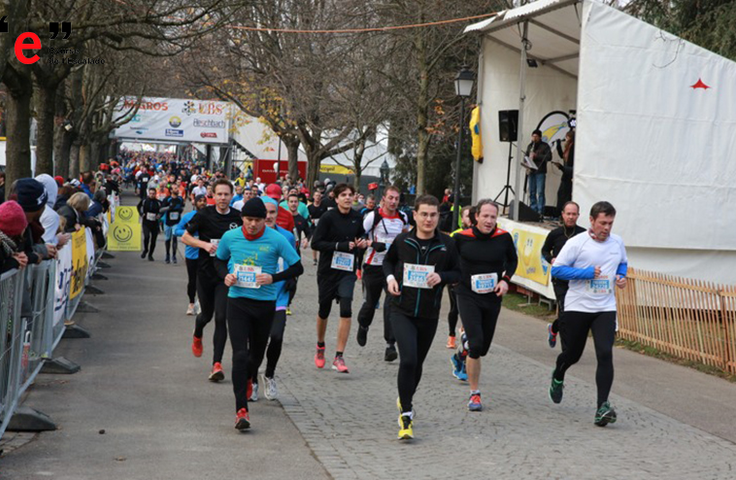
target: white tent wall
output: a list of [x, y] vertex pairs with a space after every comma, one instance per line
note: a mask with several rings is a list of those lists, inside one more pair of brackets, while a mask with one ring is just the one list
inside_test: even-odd
[[[496, 197], [505, 184], [509, 149], [509, 143], [500, 141], [498, 111], [519, 109], [519, 76], [520, 56], [519, 52], [499, 43], [492, 38], [484, 37], [479, 67], [481, 82], [478, 86], [481, 112], [481, 129], [484, 159], [483, 163], [475, 165], [475, 179], [473, 193], [473, 200]], [[525, 150], [531, 139], [531, 133], [546, 114], [557, 110], [565, 112], [575, 108], [576, 103], [577, 81], [572, 77], [541, 64], [538, 68], [528, 68], [526, 75], [526, 98], [523, 131], [517, 135]], [[556, 198], [561, 176], [558, 169], [549, 165], [545, 189], [546, 205], [556, 205]], [[515, 189], [515, 163], [512, 162], [510, 181], [511, 186]], [[512, 153], [516, 162], [516, 141]], [[509, 194], [509, 202], [514, 197]], [[512, 46], [518, 49], [519, 44]], [[497, 199], [502, 202], [504, 197]], [[555, 159], [557, 154], [553, 152]]]

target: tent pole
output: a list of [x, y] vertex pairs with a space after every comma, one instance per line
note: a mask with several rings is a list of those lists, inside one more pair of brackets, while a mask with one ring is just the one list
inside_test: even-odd
[[527, 64], [528, 26], [529, 22], [526, 19], [523, 24], [523, 30], [521, 50], [520, 71], [520, 86], [519, 107], [517, 131], [517, 157], [515, 172], [515, 188], [514, 192], [516, 204], [513, 210], [513, 221], [519, 221], [520, 203], [523, 197], [523, 189], [521, 185], [522, 166], [521, 161], [524, 155], [522, 143], [523, 141], [523, 124], [525, 101], [526, 78]]

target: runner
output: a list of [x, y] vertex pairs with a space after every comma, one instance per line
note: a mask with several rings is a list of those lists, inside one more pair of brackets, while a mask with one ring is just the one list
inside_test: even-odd
[[[456, 349], [456, 331], [459, 314], [458, 314], [456, 294], [453, 285], [448, 285], [448, 294], [450, 298], [450, 310], [448, 314], [448, 319], [449, 333], [446, 347], [449, 349]], [[471, 219], [474, 215], [474, 210], [471, 214], [471, 211], [474, 207], [467, 206], [462, 208], [461, 213], [461, 220], [462, 226], [450, 234], [453, 238], [458, 233], [473, 226]]]
[[238, 211], [242, 210], [244, 204], [253, 197], [252, 191], [247, 188], [243, 190], [243, 197], [241, 200], [234, 202], [232, 206]]
[[297, 251], [299, 254], [302, 248], [307, 248], [310, 239], [312, 235], [312, 230], [307, 219], [302, 216], [299, 212], [299, 207], [301, 204], [298, 195], [295, 193], [291, 193], [288, 197], [287, 206], [293, 218], [294, 222], [296, 237], [296, 245]]
[[627, 258], [624, 243], [620, 237], [611, 233], [616, 211], [610, 203], [602, 201], [593, 205], [590, 212], [590, 228], [586, 234], [578, 235], [568, 240], [557, 257], [552, 269], [552, 277], [569, 281], [569, 289], [565, 297], [564, 313], [560, 323], [560, 331], [565, 344], [557, 359], [548, 394], [554, 403], [562, 402], [565, 372], [573, 365], [578, 362], [583, 353], [589, 332], [592, 332], [597, 361], [596, 381], [597, 389], [597, 406], [594, 423], [602, 427], [617, 421], [617, 416], [608, 399], [614, 376], [613, 357], [612, 352], [617, 326], [614, 287], [626, 288]]
[[165, 211], [164, 223], [165, 245], [166, 254], [165, 263], [168, 264], [172, 261], [170, 254], [170, 250], [173, 254], [173, 264], [177, 264], [176, 252], [177, 254], [177, 238], [174, 232], [184, 209], [184, 200], [179, 196], [179, 192], [177, 188], [170, 188], [170, 196], [166, 197], [162, 204], [162, 211]]
[[[376, 211], [369, 212], [363, 219], [363, 228], [371, 242], [365, 256], [365, 264], [362, 270], [362, 280], [365, 291], [365, 296], [363, 304], [358, 314], [358, 322], [357, 341], [360, 346], [365, 346], [367, 342], [367, 335], [383, 290], [387, 287], [382, 265], [385, 255], [397, 236], [408, 229], [409, 223], [405, 214], [397, 211], [400, 194], [399, 188], [389, 185], [384, 191], [381, 208]], [[395, 345], [396, 341], [392, 331], [390, 317], [390, 302], [384, 302], [383, 312], [384, 322], [384, 338], [386, 345], [384, 360], [388, 362], [395, 360], [398, 356]]]
[[[436, 229], [439, 220], [438, 201], [434, 196], [424, 195], [417, 199], [414, 212], [415, 228], [396, 237], [382, 263], [382, 270], [386, 277], [391, 306], [391, 321], [400, 353], [400, 362], [397, 382], [399, 394], [397, 405], [400, 411], [398, 439], [413, 439], [413, 397], [421, 378], [423, 363], [429, 351], [436, 332], [444, 285], [457, 282], [460, 278], [460, 268], [453, 240]], [[396, 192], [395, 202], [398, 203], [398, 192]]]
[[[303, 271], [299, 256], [283, 235], [265, 226], [266, 210], [262, 199], [254, 198], [245, 203], [242, 212], [242, 228], [226, 232], [218, 245], [215, 264], [218, 273], [228, 287], [227, 302], [227, 321], [230, 332], [230, 340], [233, 353], [232, 381], [236, 402], [236, 428], [241, 431], [250, 428], [248, 399], [251, 395], [252, 384], [251, 377], [258, 371], [253, 359], [263, 357], [271, 329], [278, 292], [277, 283], [300, 275]], [[285, 264], [290, 266], [277, 274], [279, 258], [283, 258]]]
[[137, 182], [136, 193], [140, 196], [141, 201], [145, 200], [147, 195], [148, 189], [148, 184], [151, 179], [151, 176], [148, 171], [148, 166], [146, 165], [137, 173], [139, 173], [136, 178]]
[[[313, 202], [308, 207], [310, 218], [315, 228], [318, 224], [319, 220], [323, 214], [327, 211], [327, 206], [323, 202], [323, 194], [321, 190], [316, 190], [313, 195]], [[318, 262], [318, 258], [319, 252], [316, 250], [312, 250], [313, 258], [313, 265], [316, 266]]]
[[217, 382], [224, 379], [221, 362], [227, 338], [226, 312], [227, 308], [227, 288], [215, 270], [213, 260], [221, 237], [229, 230], [238, 229], [242, 224], [240, 213], [228, 206], [233, 194], [232, 184], [224, 178], [214, 183], [216, 205], [203, 208], [196, 213], [188, 223], [182, 239], [183, 244], [199, 248], [197, 280], [197, 294], [201, 307], [201, 313], [196, 317], [192, 346], [192, 351], [195, 357], [201, 357], [203, 350], [202, 339], [204, 328], [215, 315], [215, 330], [213, 338], [213, 366], [209, 377], [210, 381]]
[[154, 261], [153, 255], [156, 245], [157, 238], [159, 231], [159, 226], [158, 222], [160, 218], [161, 202], [156, 199], [156, 189], [152, 187], [148, 191], [148, 197], [140, 201], [137, 208], [142, 219], [142, 229], [144, 237], [143, 246], [143, 251], [141, 255], [141, 259], [148, 257], [148, 261]]
[[370, 240], [363, 239], [364, 231], [360, 214], [352, 209], [353, 198], [356, 192], [351, 185], [339, 184], [334, 190], [338, 208], [327, 212], [322, 216], [312, 239], [311, 248], [321, 252], [317, 276], [319, 296], [319, 310], [317, 320], [317, 345], [314, 360], [317, 368], [323, 368], [325, 364], [325, 332], [333, 300], [337, 300], [340, 306], [340, 321], [337, 334], [336, 353], [332, 368], [341, 373], [349, 373], [343, 357], [351, 325], [353, 292], [356, 279], [356, 252], [370, 246]]
[[[550, 265], [554, 266], [555, 261], [561, 250], [569, 239], [586, 230], [576, 224], [579, 217], [579, 204], [569, 201], [563, 206], [562, 213], [562, 219], [563, 225], [550, 232], [547, 237], [541, 251], [543, 257]], [[549, 348], [554, 348], [556, 344], [559, 331], [559, 320], [562, 316], [564, 312], [564, 302], [566, 293], [568, 289], [568, 282], [564, 280], [552, 277], [552, 281], [558, 309], [558, 316], [553, 323], [547, 325], [547, 337]], [[564, 349], [564, 338], [562, 340]]]
[[[198, 248], [187, 245], [185, 247], [185, 261], [188, 275], [187, 292], [189, 303], [186, 314], [191, 316], [197, 314], [198, 306], [196, 299], [196, 290], [199, 250]], [[195, 198], [194, 206], [194, 210], [183, 215], [175, 231], [176, 236], [181, 237], [186, 232], [186, 226], [191, 219], [198, 211], [206, 206], [205, 197], [202, 195]]]
[[498, 206], [491, 200], [483, 199], [476, 206], [476, 225], [455, 235], [454, 239], [459, 253], [462, 272], [462, 277], [456, 288], [458, 307], [468, 341], [467, 375], [470, 386], [470, 399], [468, 405], [469, 411], [481, 411], [482, 407], [479, 383], [481, 368], [480, 358], [486, 355], [491, 345], [501, 307], [502, 296], [507, 293], [511, 277], [516, 270], [518, 260], [515, 246], [509, 233], [497, 227]]

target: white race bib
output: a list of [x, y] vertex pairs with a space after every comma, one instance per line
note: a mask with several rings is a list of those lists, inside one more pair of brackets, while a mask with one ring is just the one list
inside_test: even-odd
[[180, 213], [178, 212], [170, 212], [170, 215], [169, 213], [170, 220], [175, 221], [179, 219]]
[[335, 251], [332, 258], [331, 267], [333, 269], [351, 272], [353, 272], [354, 268], [354, 262], [355, 258], [353, 254], [343, 252], [339, 252]]
[[146, 220], [149, 221], [156, 221], [156, 217], [157, 215], [158, 214], [149, 212], [150, 213], [146, 213]]
[[256, 284], [256, 275], [260, 274], [262, 271], [261, 267], [257, 266], [243, 265], [234, 265], [234, 272], [237, 278], [236, 286], [244, 288], [260, 288], [260, 286]]
[[[220, 240], [221, 239], [210, 239], [209, 243], [213, 244], [216, 247], [218, 247]], [[216, 251], [215, 249], [215, 253], [210, 253], [210, 256], [213, 257], [216, 255]]]
[[429, 274], [434, 273], [434, 265], [424, 265], [410, 264], [404, 263], [402, 286], [424, 289], [431, 289], [427, 282], [427, 278]]
[[479, 274], [471, 276], [471, 288], [473, 292], [480, 294], [486, 294], [492, 292], [496, 286], [498, 282], [498, 276], [495, 272], [490, 274]]
[[600, 277], [602, 278], [587, 280], [586, 283], [586, 292], [593, 295], [608, 295], [614, 292], [612, 286], [610, 279], [606, 277]]

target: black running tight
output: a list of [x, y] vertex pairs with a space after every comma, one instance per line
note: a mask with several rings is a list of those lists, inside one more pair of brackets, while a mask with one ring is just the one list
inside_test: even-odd
[[412, 411], [413, 396], [421, 379], [423, 366], [436, 332], [438, 324], [438, 319], [434, 319], [410, 317], [393, 308], [391, 312], [392, 329], [397, 343], [399, 354], [398, 390], [402, 409], [402, 413]]
[[187, 258], [185, 261], [187, 270], [188, 277], [187, 290], [187, 294], [189, 299], [189, 303], [195, 303], [196, 291], [197, 279], [198, 263], [198, 259], [191, 259]]
[[220, 278], [213, 279], [205, 275], [198, 275], [197, 282], [197, 295], [199, 299], [201, 310], [200, 314], [196, 318], [194, 336], [202, 339], [204, 328], [211, 320], [214, 314], [215, 322], [215, 331], [213, 337], [213, 363], [222, 362], [224, 350], [227, 340], [227, 323], [226, 321], [228, 288]]
[[560, 321], [560, 333], [565, 340], [565, 347], [558, 357], [554, 374], [554, 378], [560, 381], [564, 380], [565, 372], [581, 358], [587, 342], [588, 332], [592, 332], [597, 360], [596, 380], [597, 390], [597, 403], [599, 407], [608, 399], [614, 376], [613, 358], [612, 353], [616, 330], [616, 311], [594, 313], [566, 311]]

